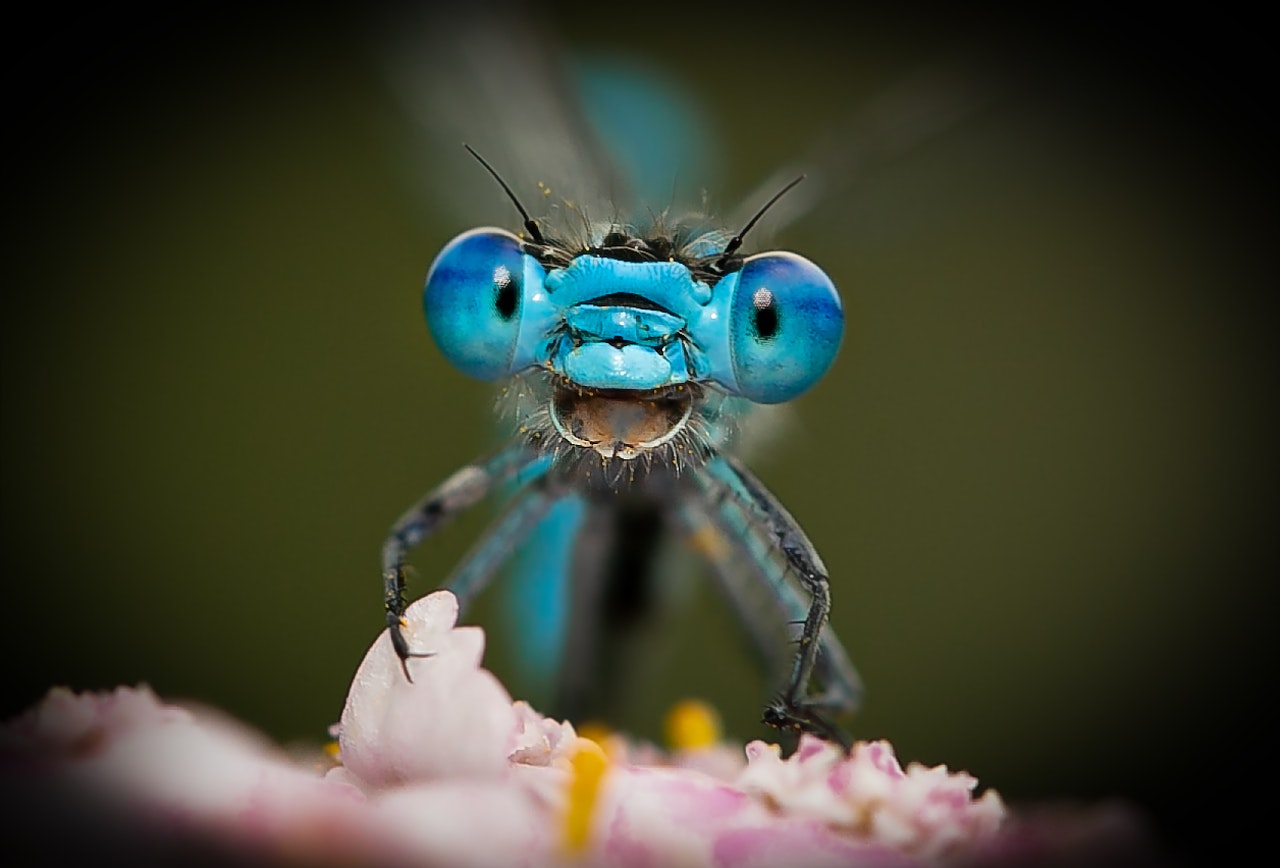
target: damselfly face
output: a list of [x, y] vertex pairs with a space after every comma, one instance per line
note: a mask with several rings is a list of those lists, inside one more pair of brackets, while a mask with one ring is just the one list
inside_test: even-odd
[[619, 226], [602, 226], [576, 245], [554, 239], [525, 240], [500, 229], [475, 229], [457, 237], [437, 256], [426, 281], [423, 309], [440, 351], [461, 371], [484, 381], [520, 375], [536, 400], [523, 402], [518, 422], [529, 443], [560, 454], [576, 449], [591, 450], [604, 459], [654, 459], [677, 466], [726, 441], [725, 398], [775, 404], [792, 399], [812, 386], [831, 366], [844, 329], [840, 299], [830, 279], [813, 263], [793, 253], [775, 252], [743, 257], [726, 252], [730, 233], [716, 231], [686, 232], [678, 225], [667, 232], [637, 233]]

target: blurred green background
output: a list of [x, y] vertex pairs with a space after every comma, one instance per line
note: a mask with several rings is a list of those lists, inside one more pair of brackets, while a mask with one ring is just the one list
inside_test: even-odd
[[[687, 82], [725, 141], [721, 202], [732, 205], [837, 119], [923, 66], [963, 56], [1006, 86], [997, 102], [922, 145], [865, 167], [857, 184], [776, 239], [822, 264], [843, 290], [850, 325], [834, 371], [796, 406], [800, 424], [754, 465], [810, 533], [833, 574], [836, 624], [869, 686], [857, 735], [891, 738], [903, 758], [967, 769], [1014, 801], [1119, 796], [1145, 804], [1173, 835], [1201, 835], [1206, 800], [1246, 779], [1265, 744], [1261, 713], [1271, 661], [1275, 396], [1268, 347], [1275, 321], [1274, 121], [1257, 97], [1261, 67], [1252, 32], [1164, 18], [1154, 30], [1086, 17], [980, 21], [958, 13], [859, 14], [837, 28], [789, 3], [766, 20], [740, 6], [704, 20], [619, 25], [570, 5], [545, 8], [566, 46], [648, 56]], [[164, 696], [211, 702], [287, 742], [319, 740], [340, 713], [349, 677], [381, 625], [378, 553], [386, 528], [413, 500], [490, 444], [492, 391], [449, 370], [430, 342], [418, 305], [421, 280], [438, 247], [461, 228], [411, 164], [420, 133], [386, 92], [364, 14], [315, 9], [292, 15], [197, 3], [155, 18], [124, 7], [46, 24], [14, 62], [3, 349], [5, 717], [32, 703], [53, 683], [88, 689], [146, 681]], [[736, 736], [755, 737], [762, 696], [723, 611], [707, 592], [701, 621], [677, 624], [656, 648], [631, 728], [655, 736], [662, 709], [684, 694], [712, 698]], [[485, 524], [476, 514], [415, 553], [421, 595], [466, 551]], [[510, 671], [500, 631], [490, 630], [490, 667]], [[497, 200], [489, 222], [515, 227], [514, 215]]]

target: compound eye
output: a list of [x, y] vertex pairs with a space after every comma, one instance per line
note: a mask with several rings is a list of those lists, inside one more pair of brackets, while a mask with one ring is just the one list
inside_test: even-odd
[[448, 243], [435, 259], [427, 275], [423, 296], [424, 313], [432, 336], [444, 356], [463, 373], [481, 380], [489, 381], [508, 375], [516, 349], [523, 301], [526, 259], [519, 238], [500, 229], [480, 228], [463, 233]]
[[839, 296], [829, 277], [811, 261], [790, 252], [774, 252], [748, 257], [740, 271], [730, 310], [730, 333], [733, 371], [740, 395], [758, 403], [779, 403], [796, 397], [812, 386], [832, 365], [843, 333], [843, 314]]

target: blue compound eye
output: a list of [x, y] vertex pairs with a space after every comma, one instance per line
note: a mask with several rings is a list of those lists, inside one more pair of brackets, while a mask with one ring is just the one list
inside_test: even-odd
[[526, 256], [517, 237], [500, 229], [482, 228], [465, 232], [449, 242], [436, 258], [428, 272], [423, 297], [424, 312], [432, 336], [444, 356], [463, 373], [488, 382], [508, 374], [516, 351], [523, 300]]
[[841, 341], [844, 320], [839, 296], [829, 277], [809, 260], [788, 252], [772, 252], [749, 257], [740, 271], [730, 310], [731, 360], [739, 394], [758, 403], [778, 403], [792, 399], [810, 388], [831, 366]]

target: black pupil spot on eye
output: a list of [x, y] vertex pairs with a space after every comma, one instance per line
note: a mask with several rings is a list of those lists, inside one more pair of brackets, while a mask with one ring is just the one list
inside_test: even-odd
[[495, 293], [494, 304], [496, 311], [503, 320], [509, 320], [516, 314], [518, 303], [518, 284], [513, 275], [504, 266], [495, 270], [493, 284]]
[[779, 331], [779, 321], [778, 310], [772, 292], [765, 287], [754, 291], [752, 298], [751, 323], [752, 331], [758, 339], [766, 341], [772, 339]]

